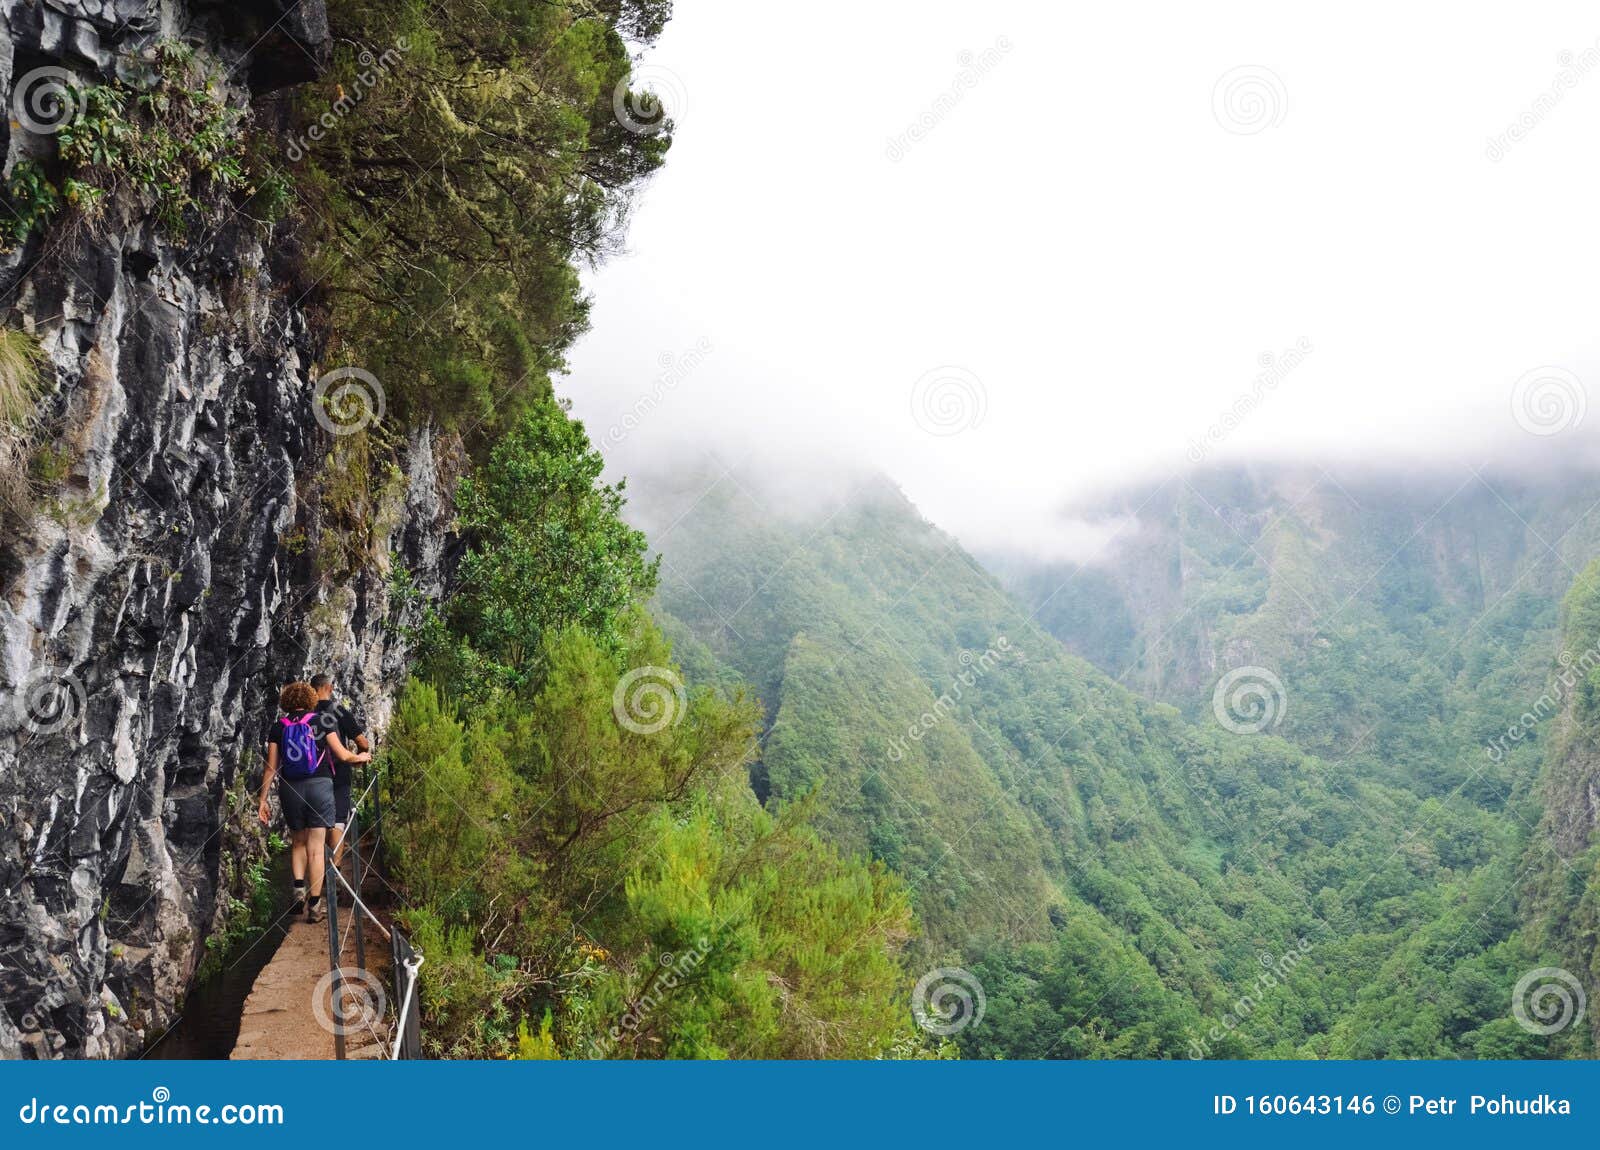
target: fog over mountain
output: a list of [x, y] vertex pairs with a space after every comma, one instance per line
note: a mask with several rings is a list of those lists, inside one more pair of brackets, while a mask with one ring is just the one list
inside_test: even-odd
[[[1168, 16], [1153, 30], [1140, 12], [1018, 3], [823, 3], [811, 21], [729, 0], [685, 0], [643, 70], [677, 122], [672, 159], [635, 205], [627, 253], [591, 276], [594, 331], [576, 347], [563, 389], [619, 474], [713, 451], [720, 461], [784, 462], [820, 483], [846, 459], [884, 470], [932, 520], [978, 550], [1022, 547], [1053, 558], [1093, 554], [1107, 533], [1065, 512], [1105, 493], [1240, 459], [1426, 467], [1446, 483], [1470, 480], [1473, 470], [1592, 455], [1590, 393], [1600, 373], [1593, 321], [1600, 288], [1581, 257], [1600, 237], [1590, 198], [1600, 117], [1600, 58], [1592, 12], [1577, 4], [1550, 4], [1513, 22], [1441, 23], [1426, 14], [1358, 3], [1335, 22], [1286, 21], [1271, 4], [1234, 3]], [[732, 22], [761, 52], [726, 53], [714, 32]]]

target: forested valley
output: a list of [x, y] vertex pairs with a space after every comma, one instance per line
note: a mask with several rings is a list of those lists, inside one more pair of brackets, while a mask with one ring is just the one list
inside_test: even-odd
[[[160, 1033], [198, 981], [261, 936], [278, 836], [252, 820], [278, 686], [325, 666], [366, 687], [383, 719], [372, 775], [383, 815], [384, 910], [421, 951], [421, 1040], [427, 1056], [482, 1059], [1594, 1058], [1600, 1021], [1581, 1007], [1600, 965], [1600, 479], [1580, 468], [1453, 475], [1276, 464], [1201, 465], [1073, 510], [1114, 528], [1096, 556], [1069, 563], [1017, 547], [972, 554], [873, 466], [797, 474], [770, 460], [710, 466], [695, 446], [631, 469], [571, 409], [569, 357], [592, 320], [584, 278], [622, 250], [636, 197], [670, 158], [674, 126], [635, 74], [671, 14], [671, 0], [327, 0], [326, 21], [243, 78], [234, 40], [266, 42], [276, 28], [257, 7], [194, 6], [195, 43], [151, 35], [138, 66], [67, 88], [85, 114], [9, 162], [11, 324], [0, 338], [0, 521], [7, 530], [8, 656], [20, 682], [65, 666], [81, 722], [7, 726], [1, 879], [31, 900], [4, 937], [5, 1051], [131, 1056]], [[310, 383], [342, 375], [384, 385], [359, 399]]]
[[[1557, 680], [1592, 643], [1594, 532], [1579, 526], [1594, 481], [1437, 490], [1301, 474], [1211, 469], [1101, 510], [1109, 516], [1141, 504], [1141, 529], [1106, 562], [1068, 570], [1008, 555], [977, 560], [925, 521], [886, 478], [865, 472], [799, 512], [758, 469], [722, 477], [689, 465], [608, 485], [599, 451], [541, 378], [582, 320], [582, 300], [548, 248], [499, 259], [476, 249], [474, 206], [463, 200], [440, 282], [474, 268], [465, 340], [452, 340], [414, 401], [462, 430], [474, 460], [456, 499], [465, 551], [450, 599], [423, 607], [414, 640], [421, 659], [399, 703], [387, 753], [405, 919], [427, 952], [427, 1033], [438, 1054], [500, 1057], [1557, 1057], [1593, 1054], [1593, 1028], [1535, 1034], [1512, 1011], [1521, 978], [1541, 967], [1595, 974], [1593, 813], [1578, 798], [1592, 782], [1589, 659], [1565, 692]], [[595, 196], [560, 201], [573, 258], [602, 247], [605, 190], [662, 161], [667, 135], [602, 134], [572, 118], [611, 79], [615, 50], [548, 10], [511, 25], [511, 59], [538, 57], [571, 85], [571, 170]], [[1222, 676], [1265, 666], [1277, 677], [1235, 717], [1212, 706]], [[358, 127], [323, 166], [344, 180], [368, 168], [371, 135]], [[399, 339], [356, 294], [345, 321], [369, 349]], [[440, 51], [462, 68], [465, 41], [439, 26]], [[1558, 700], [1531, 725], [1520, 718], [1555, 683]], [[509, 406], [498, 383], [532, 375]]]

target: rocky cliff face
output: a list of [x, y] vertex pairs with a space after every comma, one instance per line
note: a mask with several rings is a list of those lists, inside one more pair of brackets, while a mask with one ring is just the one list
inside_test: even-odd
[[[334, 576], [320, 563], [329, 530], [309, 493], [332, 439], [312, 410], [319, 344], [296, 302], [307, 292], [256, 222], [229, 212], [179, 243], [134, 213], [92, 228], [57, 225], [0, 259], [0, 323], [36, 334], [48, 359], [41, 423], [50, 429], [61, 464], [33, 507], [8, 509], [0, 545], [0, 1021], [0, 1055], [108, 1057], [134, 1053], [174, 1018], [210, 936], [226, 925], [229, 861], [252, 848], [254, 813], [239, 798], [259, 779], [260, 737], [281, 682], [327, 668], [383, 722], [388, 692], [404, 672], [383, 568], [392, 550], [425, 587], [438, 588], [447, 518], [448, 454], [430, 434], [415, 433], [400, 451], [404, 480], [388, 486], [370, 561]], [[311, 77], [330, 49], [322, 3], [125, 0], [0, 0], [0, 77], [9, 104], [31, 70], [64, 67], [86, 84], [106, 80], [157, 39], [184, 38], [225, 71], [237, 102]], [[13, 118], [4, 171], [42, 145]]]
[[[1530, 839], [1524, 861], [1521, 911], [1532, 942], [1545, 954], [1557, 956], [1564, 969], [1592, 991], [1600, 977], [1600, 564], [1597, 560], [1578, 576], [1564, 603], [1562, 649], [1545, 694], [1531, 705], [1526, 719], [1508, 730], [1507, 738], [1524, 738], [1523, 726], [1532, 726], [1553, 708], [1539, 789], [1545, 811], [1536, 833]], [[1591, 1032], [1600, 1043], [1600, 1022], [1591, 996], [1587, 1018]]]

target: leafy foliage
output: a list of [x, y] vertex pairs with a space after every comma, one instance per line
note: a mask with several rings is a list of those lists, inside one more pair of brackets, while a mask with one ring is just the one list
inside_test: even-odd
[[43, 229], [59, 208], [61, 195], [38, 162], [30, 159], [21, 159], [16, 162], [6, 183], [7, 204], [11, 218], [8, 228], [13, 246], [26, 240], [34, 231]]
[[245, 110], [228, 104], [218, 78], [205, 73], [196, 62], [192, 49], [178, 41], [163, 41], [154, 47], [140, 86], [117, 82], [78, 90], [81, 112], [57, 134], [61, 159], [74, 178], [68, 185], [68, 199], [91, 214], [98, 210], [102, 196], [127, 186], [147, 199], [159, 224], [172, 233], [183, 233], [189, 217], [210, 212], [220, 194], [245, 185], [243, 122]]
[[328, 77], [301, 96], [297, 132], [307, 145], [294, 182], [314, 210], [306, 214], [316, 253], [315, 278], [331, 285], [332, 322], [338, 337], [359, 348], [363, 363], [389, 384], [395, 412], [403, 418], [423, 413], [479, 442], [518, 422], [523, 405], [549, 392], [548, 375], [562, 367], [562, 352], [585, 327], [587, 312], [574, 263], [598, 259], [612, 248], [634, 184], [661, 164], [671, 134], [627, 132], [613, 111], [613, 94], [627, 86], [631, 65], [623, 34], [653, 36], [671, 7], [657, 0], [588, 3], [514, 0], [336, 0], [328, 9], [341, 46]]
[[[1236, 736], [1215, 725], [1188, 726], [1173, 708], [1145, 703], [1059, 648], [986, 574], [920, 519], [887, 484], [858, 483], [848, 504], [791, 517], [772, 509], [756, 480], [744, 475], [703, 495], [710, 479], [644, 484], [643, 521], [673, 522], [661, 603], [678, 625], [759, 685], [771, 720], [756, 774], [778, 806], [806, 796], [826, 837], [852, 851], [866, 850], [905, 879], [926, 929], [912, 968], [967, 964], [989, 992], [986, 1020], [956, 1036], [964, 1054], [980, 1057], [1470, 1057], [1508, 1050], [1548, 1057], [1587, 1051], [1587, 1036], [1574, 1030], [1529, 1043], [1508, 1016], [1513, 984], [1531, 967], [1558, 964], [1554, 950], [1526, 937], [1518, 916], [1519, 858], [1527, 843], [1526, 800], [1516, 814], [1435, 789], [1467, 769], [1403, 784], [1388, 770], [1360, 771], [1270, 735]], [[970, 670], [1005, 638], [1004, 654], [979, 676]], [[1288, 956], [1294, 960], [1265, 982], [1261, 972]]]
[[[774, 821], [756, 807], [744, 782], [755, 717], [746, 701], [697, 693], [680, 722], [659, 733], [639, 734], [617, 724], [612, 689], [627, 663], [669, 664], [660, 635], [636, 615], [619, 660], [583, 629], [572, 626], [547, 638], [542, 686], [526, 701], [506, 694], [458, 719], [431, 685], [413, 682], [400, 701], [388, 747], [395, 872], [412, 903], [406, 919], [429, 958], [423, 981], [428, 1040], [451, 1056], [545, 1056], [692, 1057], [867, 1056], [909, 1037], [900, 995], [906, 979], [893, 953], [911, 932], [911, 914], [903, 889], [882, 870], [844, 861], [795, 819]], [[526, 1027], [531, 1018], [547, 1018], [536, 1038]]]
[[654, 591], [657, 563], [646, 560], [646, 538], [622, 522], [623, 488], [598, 482], [605, 461], [590, 445], [581, 424], [571, 420], [552, 398], [533, 401], [517, 425], [496, 443], [485, 465], [462, 480], [457, 493], [458, 526], [476, 545], [462, 560], [458, 575], [461, 588], [449, 611], [453, 630], [471, 640], [452, 649], [467, 689], [483, 684], [520, 687], [535, 674], [544, 637], [570, 624], [580, 625], [614, 651], [624, 641], [617, 625], [624, 607]]
[[439, 1054], [460, 1057], [906, 1057], [928, 1052], [911, 1029], [899, 953], [913, 932], [909, 895], [888, 871], [843, 854], [809, 829], [804, 803], [775, 818], [761, 809], [747, 785], [760, 711], [740, 688], [684, 690], [661, 728], [620, 721], [618, 693], [632, 668], [678, 678], [669, 645], [639, 603], [656, 585], [642, 534], [622, 523], [622, 491], [600, 483], [601, 459], [559, 404], [537, 400], [458, 489], [458, 515], [468, 550], [460, 565], [461, 592], [424, 630], [430, 681], [414, 680], [402, 695], [385, 745], [392, 872], [406, 894], [405, 920], [427, 956], [422, 996], [428, 1040]]
[[[671, 133], [629, 131], [613, 109], [631, 96], [627, 37], [649, 39], [668, 14], [664, 1], [335, 0], [328, 8], [341, 44], [333, 71], [297, 105], [293, 172], [256, 182], [280, 206], [294, 192], [339, 359], [357, 359], [386, 381], [394, 414], [455, 429], [479, 463], [457, 492], [464, 545], [459, 594], [423, 629], [424, 673], [401, 698], [388, 751], [393, 860], [424, 966], [425, 1033], [440, 1055], [642, 1057], [919, 1056], [938, 1052], [911, 1028], [906, 996], [915, 972], [959, 962], [973, 968], [990, 995], [988, 1018], [956, 1039], [972, 1057], [1533, 1056], [1592, 1052], [1587, 1032], [1536, 1040], [1505, 1017], [1510, 988], [1529, 967], [1584, 951], [1598, 918], [1579, 881], [1596, 866], [1586, 841], [1538, 888], [1548, 927], [1526, 931], [1517, 904], [1540, 747], [1532, 739], [1485, 766], [1477, 752], [1547, 668], [1558, 625], [1549, 591], [1507, 592], [1466, 644], [1453, 641], [1491, 556], [1514, 546], [1508, 529], [1469, 523], [1477, 550], [1409, 548], [1404, 513], [1363, 532], [1342, 516], [1260, 515], [1251, 535], [1213, 508], [1252, 496], [1237, 475], [1174, 505], [1176, 608], [1159, 626], [1107, 575], [1062, 599], [1036, 578], [1045, 624], [1187, 710], [1142, 701], [1035, 629], [1031, 615], [880, 483], [829, 518], [796, 521], [712, 493], [670, 533], [675, 578], [660, 589], [659, 615], [698, 684], [671, 725], [647, 735], [617, 721], [616, 686], [634, 668], [680, 669], [663, 634], [639, 609], [659, 578], [586, 436], [552, 398], [549, 380], [588, 318], [577, 269], [613, 250], [634, 189], [662, 162]], [[1283, 737], [1240, 738], [1205, 722], [1206, 692], [1184, 661], [1220, 646], [1283, 655], [1297, 694]], [[1303, 620], [1349, 602], [1349, 616], [1313, 635]], [[1591, 759], [1574, 752], [1568, 777], [1586, 783]]]

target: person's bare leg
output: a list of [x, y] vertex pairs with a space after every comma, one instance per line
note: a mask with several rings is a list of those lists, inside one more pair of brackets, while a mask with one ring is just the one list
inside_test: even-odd
[[308, 876], [311, 897], [314, 899], [322, 895], [325, 875], [325, 841], [327, 832], [326, 828], [314, 828], [308, 828], [306, 845]]
[[305, 910], [307, 857], [306, 832], [302, 830], [291, 831], [291, 869], [293, 881], [293, 902], [290, 913], [299, 914]]
[[321, 922], [327, 913], [323, 902], [326, 855], [325, 850], [326, 828], [317, 827], [308, 829], [307, 844], [307, 858], [309, 893], [306, 905], [306, 922]]
[[331, 855], [335, 868], [341, 866], [345, 843], [345, 828], [337, 825], [328, 830]]

